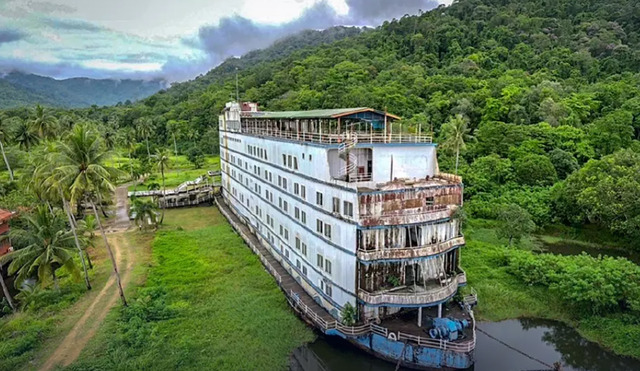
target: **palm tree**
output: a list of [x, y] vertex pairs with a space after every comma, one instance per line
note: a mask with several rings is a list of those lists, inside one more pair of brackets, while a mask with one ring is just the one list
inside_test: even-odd
[[8, 119], [4, 116], [0, 114], [0, 149], [10, 177], [11, 181], [14, 181], [14, 175], [6, 155], [3, 141], [9, 136], [8, 129]]
[[174, 149], [175, 156], [178, 156], [178, 154], [176, 136], [179, 130], [179, 122], [174, 120], [171, 120], [167, 122], [166, 127], [167, 132], [171, 134], [173, 139]]
[[2, 264], [0, 264], [0, 285], [2, 289], [3, 294], [7, 301], [10, 308], [15, 312], [16, 308], [13, 301], [10, 293], [7, 286], [4, 280]]
[[76, 276], [78, 271], [72, 256], [74, 248], [74, 238], [71, 232], [67, 227], [63, 219], [56, 210], [52, 214], [46, 206], [40, 204], [35, 211], [34, 215], [26, 216], [24, 220], [26, 224], [24, 229], [15, 227], [10, 231], [9, 235], [16, 244], [23, 247], [7, 254], [0, 259], [0, 264], [11, 260], [8, 270], [9, 274], [17, 273], [16, 280], [16, 287], [26, 279], [36, 275], [41, 284], [46, 284], [52, 278], [55, 289], [59, 290], [58, 279], [56, 273], [57, 269], [63, 267]]
[[16, 127], [14, 135], [14, 140], [19, 146], [19, 147], [28, 151], [28, 150], [39, 142], [39, 138], [37, 134], [29, 123], [19, 119], [18, 120]]
[[82, 230], [82, 235], [89, 232], [89, 236], [84, 236], [87, 237], [87, 242], [85, 245], [85, 249], [84, 254], [87, 260], [87, 265], [88, 263], [90, 269], [93, 269], [93, 265], [89, 255], [86, 250], [89, 246], [93, 247], [93, 240], [95, 236], [95, 232], [97, 225], [95, 217], [91, 215], [87, 215], [83, 220], [78, 221], [79, 228], [80, 226]]
[[153, 130], [153, 123], [151, 119], [147, 117], [143, 117], [136, 120], [136, 124], [139, 135], [140, 135], [145, 139], [148, 156], [148, 158], [151, 158], [149, 146], [149, 137]]
[[127, 149], [128, 153], [130, 175], [133, 180], [133, 164], [132, 153], [135, 149], [137, 142], [135, 136], [134, 130], [129, 127], [121, 129], [118, 133], [118, 141], [123, 147]]
[[[162, 178], [162, 188], [163, 200], [166, 194], [165, 179], [165, 169], [168, 169], [170, 164], [170, 155], [169, 151], [165, 150], [158, 150], [155, 156], [155, 164], [160, 171]], [[164, 205], [165, 203], [163, 202], [161, 219], [160, 220], [160, 224], [162, 224], [164, 219], [164, 213], [165, 209]]]
[[64, 186], [58, 182], [54, 174], [56, 166], [55, 161], [56, 146], [52, 144], [52, 146], [44, 156], [44, 160], [34, 169], [32, 179], [28, 184], [28, 188], [33, 190], [42, 199], [46, 199], [49, 206], [51, 202], [61, 202], [64, 211], [68, 219], [82, 267], [84, 275], [85, 284], [88, 290], [92, 289], [84, 256], [85, 254], [91, 267], [90, 259], [86, 253], [86, 243], [82, 243], [77, 230], [77, 222], [73, 214], [71, 204], [67, 201], [68, 197], [63, 190]]
[[460, 151], [466, 148], [465, 140], [469, 138], [469, 131], [467, 122], [462, 115], [458, 114], [442, 126], [442, 132], [444, 139], [443, 144], [443, 148], [449, 148], [454, 150], [456, 154], [455, 173], [457, 176], [458, 171]]
[[130, 211], [130, 216], [133, 217], [135, 222], [138, 226], [140, 230], [142, 230], [144, 221], [148, 221], [157, 227], [157, 211], [158, 207], [156, 203], [150, 200], [146, 201], [136, 198], [132, 198], [132, 203]]
[[112, 192], [114, 187], [111, 181], [119, 173], [117, 169], [107, 166], [106, 163], [110, 155], [104, 148], [103, 144], [98, 134], [86, 125], [75, 125], [66, 142], [60, 143], [55, 159], [57, 166], [53, 175], [56, 181], [68, 187], [70, 201], [78, 203], [85, 200], [90, 203], [99, 229], [113, 265], [120, 296], [124, 306], [128, 306], [123, 290], [116, 260], [101, 222], [96, 206], [96, 201], [100, 202], [104, 190]]
[[36, 104], [36, 106], [32, 113], [33, 116], [31, 120], [31, 124], [38, 134], [40, 138], [45, 139], [55, 136], [58, 122], [56, 118], [45, 110], [42, 106]]

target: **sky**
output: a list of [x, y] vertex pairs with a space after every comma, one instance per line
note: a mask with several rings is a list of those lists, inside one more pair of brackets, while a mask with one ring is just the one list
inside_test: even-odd
[[251, 50], [267, 47], [276, 40], [306, 29], [323, 29], [338, 25], [363, 26], [377, 26], [386, 20], [433, 9], [441, 3], [449, 4], [451, 0], [182, 0], [111, 0], [107, 1], [87, 0], [0, 0], [0, 74], [15, 70], [58, 78], [80, 77], [103, 78], [165, 79], [170, 82], [187, 80], [206, 72], [229, 57], [240, 56]]

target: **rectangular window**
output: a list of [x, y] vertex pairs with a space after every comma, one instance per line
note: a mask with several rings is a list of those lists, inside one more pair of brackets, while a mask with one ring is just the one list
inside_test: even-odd
[[295, 207], [294, 210], [294, 215], [295, 219], [299, 220], [300, 216], [300, 209], [297, 207]]
[[320, 206], [323, 206], [323, 194], [320, 192], [316, 192], [316, 204]]
[[340, 199], [336, 197], [333, 197], [333, 212], [336, 213], [340, 214]]
[[288, 205], [287, 201], [284, 201], [283, 203], [285, 213], [286, 212], [288, 212]]
[[307, 268], [308, 267], [304, 266], [303, 265], [302, 270], [303, 275], [307, 276]]
[[278, 176], [278, 186], [281, 187], [282, 187], [282, 178], [279, 174]]
[[283, 178], [282, 181], [282, 188], [285, 190], [287, 190], [287, 178]]
[[305, 211], [301, 211], [301, 222], [304, 224], [306, 224], [306, 213]]
[[324, 226], [324, 234], [327, 238], [331, 239], [331, 225], [327, 223]]
[[301, 198], [306, 200], [306, 186], [302, 185], [300, 187], [300, 196]]
[[300, 250], [301, 248], [301, 242], [299, 238], [300, 237], [296, 237], [295, 240], [295, 245], [296, 249]]
[[332, 265], [330, 260], [325, 259], [325, 271], [326, 273], [331, 274], [332, 272]]
[[312, 156], [313, 155], [309, 154], [309, 161], [312, 161]]
[[325, 268], [324, 267], [324, 260], [322, 255], [318, 254], [317, 255], [317, 266], [321, 269]]
[[298, 170], [298, 164], [297, 157], [294, 157], [293, 159], [294, 163], [293, 161], [293, 166], [294, 170]]
[[282, 154], [283, 166], [287, 167], [285, 166], [287, 165], [286, 158], [286, 154]]
[[281, 197], [279, 197], [279, 207], [282, 208], [283, 206], [283, 202], [281, 201], [283, 201]]
[[285, 249], [285, 255], [288, 260], [290, 256], [289, 251], [288, 249]]
[[323, 234], [323, 222], [321, 220], [317, 219], [317, 231], [319, 234]]
[[434, 197], [427, 197], [426, 200], [426, 205], [434, 205], [435, 201], [434, 203]]
[[292, 168], [293, 164], [292, 163], [292, 156], [290, 155], [288, 155], [288, 167], [291, 168]]
[[301, 269], [301, 263], [299, 259], [296, 259], [296, 267], [299, 269]]
[[301, 249], [302, 253], [306, 258], [307, 254], [307, 245], [305, 243], [301, 243]]
[[287, 242], [289, 239], [289, 233], [288, 229], [285, 228], [284, 231], [284, 238]]
[[282, 236], [283, 234], [283, 227], [281, 224], [279, 227], [279, 235]]
[[294, 193], [295, 195], [299, 195], [299, 185], [298, 183], [294, 183]]
[[346, 216], [353, 217], [353, 203], [346, 201], [344, 201], [344, 213]]

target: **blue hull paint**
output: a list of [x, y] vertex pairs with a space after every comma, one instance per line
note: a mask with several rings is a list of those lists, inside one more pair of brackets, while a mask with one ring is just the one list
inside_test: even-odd
[[432, 368], [439, 369], [465, 369], [473, 366], [473, 352], [464, 353], [420, 346], [407, 343], [405, 348], [405, 342], [394, 341], [374, 333], [369, 335], [353, 338], [348, 338], [341, 334], [341, 337], [345, 338], [360, 348], [378, 357], [396, 363], [401, 359], [401, 366], [418, 369]]

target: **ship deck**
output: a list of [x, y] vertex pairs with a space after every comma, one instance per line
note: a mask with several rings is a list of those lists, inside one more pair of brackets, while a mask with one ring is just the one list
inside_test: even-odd
[[[418, 313], [417, 309], [404, 311], [390, 317], [382, 320], [380, 325], [389, 329], [389, 331], [405, 333], [411, 335], [423, 337], [429, 337], [428, 331], [432, 327], [431, 322], [433, 318], [437, 318], [437, 307], [428, 307], [423, 309], [422, 314], [422, 327], [418, 326], [417, 321]], [[463, 330], [463, 338], [453, 342], [464, 342], [473, 338], [473, 332], [472, 319], [468, 312], [464, 311], [457, 305], [451, 304], [449, 307], [443, 306], [442, 317], [448, 317], [460, 320], [465, 319], [469, 322], [470, 326]]]

